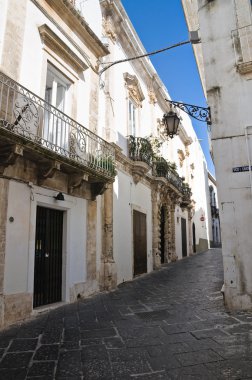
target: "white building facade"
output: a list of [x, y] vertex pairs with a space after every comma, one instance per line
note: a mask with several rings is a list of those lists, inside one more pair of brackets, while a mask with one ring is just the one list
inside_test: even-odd
[[207, 175], [205, 160], [189, 118], [183, 114], [179, 135], [168, 141], [165, 135], [161, 117], [169, 108], [165, 98], [170, 97], [150, 61], [146, 58], [113, 66], [100, 74], [106, 63], [141, 54], [145, 51], [120, 1], [94, 0], [81, 1], [55, 0], [0, 0], [1, 15], [0, 32], [0, 194], [0, 229], [1, 233], [0, 258], [0, 325], [4, 326], [27, 317], [51, 305], [74, 301], [100, 291], [113, 289], [120, 283], [157, 268], [162, 264], [205, 250], [209, 247], [209, 231], [206, 193]]
[[211, 1], [203, 0], [182, 0], [189, 29], [200, 29], [201, 40], [202, 44], [195, 49], [196, 58], [200, 72], [208, 103], [211, 109], [212, 121], [211, 136], [213, 157], [216, 169], [216, 177], [218, 185], [218, 193], [220, 209], [224, 270], [225, 292], [225, 300], [228, 307], [238, 309], [247, 309], [252, 307], [252, 263], [251, 256], [252, 244], [249, 238], [251, 228], [252, 186], [251, 161], [252, 141], [251, 137], [252, 129], [252, 110], [250, 106], [252, 69], [252, 17], [251, 0], [215, 0]]

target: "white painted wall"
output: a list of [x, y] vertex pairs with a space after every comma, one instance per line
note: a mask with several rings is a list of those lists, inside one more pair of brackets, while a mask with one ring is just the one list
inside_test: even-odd
[[189, 230], [188, 213], [186, 210], [182, 210], [177, 204], [176, 206], [174, 215], [175, 221], [175, 242], [176, 254], [179, 260], [182, 259], [182, 242], [181, 223], [181, 218], [184, 218], [186, 221], [186, 229], [187, 235], [186, 233], [187, 239], [187, 256], [189, 256]]
[[[0, 0], [0, 10], [1, 8], [0, 17], [0, 57], [2, 57], [2, 52], [4, 41], [4, 37], [6, 22], [6, 17], [8, 2], [5, 0]], [[0, 60], [0, 65], [1, 63], [1, 58]]]
[[[28, 265], [30, 218], [30, 189], [26, 186], [18, 182], [10, 181], [9, 185], [8, 204], [7, 214], [6, 237], [5, 271], [4, 282], [4, 292], [7, 294], [12, 294], [26, 292], [28, 291]], [[10, 222], [9, 218], [13, 217], [14, 221]]]
[[[66, 302], [69, 298], [69, 290], [74, 284], [86, 282], [86, 240], [87, 236], [86, 225], [87, 201], [82, 199], [65, 195], [65, 201], [61, 202], [54, 199], [57, 192], [39, 187], [35, 186], [31, 188], [27, 185], [10, 180], [8, 204], [8, 217], [6, 237], [6, 260], [4, 284], [4, 288], [5, 294], [13, 294], [21, 292], [33, 293], [35, 236], [36, 230], [36, 211], [37, 205], [44, 207], [57, 209], [65, 211], [64, 222], [63, 257], [63, 297]], [[15, 219], [12, 223], [8, 220], [11, 216]]]
[[[251, 2], [247, 0], [237, 0], [231, 1], [227, 0], [207, 2], [199, 0], [197, 2], [203, 55], [206, 89], [208, 103], [211, 108], [212, 120], [211, 136], [218, 188], [218, 195], [220, 207], [220, 215], [222, 230], [222, 239], [225, 285], [225, 299], [229, 307], [241, 309], [252, 308], [252, 262], [251, 258], [252, 244], [250, 237], [251, 232], [252, 192], [252, 184], [249, 172], [233, 173], [232, 168], [248, 165], [252, 154], [252, 109], [251, 104], [252, 82], [252, 71], [248, 66], [247, 74], [240, 74], [236, 66], [238, 64], [236, 47], [239, 42], [232, 40], [232, 31], [249, 25], [250, 31], [247, 36], [247, 41], [251, 41], [251, 30], [252, 24], [251, 11]], [[251, 44], [248, 44], [244, 51], [245, 55], [251, 52]], [[246, 127], [249, 135], [246, 147]]]
[[119, 283], [133, 279], [133, 209], [135, 209], [146, 214], [147, 230], [147, 266], [148, 272], [152, 270], [152, 223], [151, 190], [143, 184], [139, 183], [135, 185], [130, 176], [118, 170], [118, 175], [116, 178], [114, 185], [114, 196], [113, 217], [114, 223], [113, 227], [114, 247], [114, 257], [117, 267], [117, 280]]

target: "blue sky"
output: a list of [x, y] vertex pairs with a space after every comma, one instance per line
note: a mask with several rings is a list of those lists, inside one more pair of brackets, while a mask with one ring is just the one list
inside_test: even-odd
[[[124, 7], [146, 50], [150, 52], [188, 39], [188, 31], [182, 7], [180, 0], [121, 0]], [[183, 102], [202, 106], [206, 106], [206, 103], [194, 56], [192, 46], [189, 44], [152, 56], [151, 60], [160, 77], [167, 88], [172, 99]], [[199, 122], [192, 119], [195, 130], [199, 139], [206, 158], [209, 171], [214, 175], [214, 168], [209, 151], [207, 131], [206, 123]]]

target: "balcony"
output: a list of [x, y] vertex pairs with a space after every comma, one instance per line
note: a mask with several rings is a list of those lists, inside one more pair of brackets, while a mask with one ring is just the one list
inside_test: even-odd
[[188, 184], [187, 183], [183, 183], [182, 188], [182, 195], [183, 193], [181, 204], [180, 204], [182, 208], [185, 207], [189, 206], [191, 202], [191, 198], [192, 194], [191, 190]]
[[246, 74], [247, 73], [252, 72], [252, 25], [249, 25], [232, 31], [232, 37], [235, 53], [237, 70], [242, 74]]
[[171, 185], [179, 192], [182, 197], [183, 202], [188, 205], [191, 201], [191, 191], [188, 185], [184, 183], [182, 178], [178, 174], [174, 165], [165, 160], [163, 157], [155, 157], [152, 147], [151, 143], [147, 139], [133, 136], [129, 136], [129, 158], [135, 162], [133, 173], [136, 172], [137, 176], [141, 176], [149, 170], [151, 169], [153, 177], [161, 177], [166, 179], [170, 185]]
[[144, 162], [151, 167], [152, 163], [153, 152], [151, 144], [146, 138], [136, 137], [131, 135], [130, 137], [129, 135], [129, 157], [134, 161], [139, 161]]
[[183, 180], [178, 174], [173, 166], [163, 158], [161, 156], [160, 158], [156, 158], [153, 162], [153, 175], [156, 177], [162, 177], [167, 179], [169, 183], [173, 185], [180, 193], [182, 193], [183, 187]]
[[0, 129], [1, 133], [0, 146], [0, 156], [1, 160], [0, 164], [3, 165], [4, 152], [15, 144], [22, 147], [26, 153], [26, 158], [36, 162], [42, 157], [55, 160], [60, 163], [62, 170], [71, 174], [77, 169], [86, 174], [90, 182], [112, 182], [115, 176], [115, 154], [114, 147], [98, 136], [71, 118], [25, 88], [2, 73], [0, 73]]

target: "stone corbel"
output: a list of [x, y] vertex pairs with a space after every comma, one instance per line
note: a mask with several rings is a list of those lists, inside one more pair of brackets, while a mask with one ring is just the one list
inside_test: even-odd
[[73, 193], [76, 188], [82, 187], [81, 186], [84, 181], [87, 182], [88, 180], [88, 175], [83, 173], [79, 174], [76, 174], [72, 175], [69, 177], [68, 190], [70, 194], [74, 194]]
[[107, 18], [103, 18], [103, 28], [105, 35], [109, 38], [114, 42], [116, 41], [117, 37], [117, 35], [114, 30], [112, 21], [110, 16], [105, 17]]
[[48, 178], [52, 178], [54, 176], [55, 172], [60, 170], [60, 164], [58, 161], [54, 160], [55, 161], [50, 161], [48, 162], [40, 168], [38, 176], [38, 184], [41, 185], [42, 185], [44, 181]]
[[10, 165], [14, 165], [18, 157], [23, 156], [23, 148], [22, 146], [18, 144], [13, 144], [15, 145], [7, 145], [3, 147], [1, 147], [0, 154], [0, 174], [4, 174], [3, 173], [6, 167], [7, 167]]
[[183, 151], [180, 149], [177, 150], [177, 151], [180, 164], [180, 167], [182, 167], [185, 159], [185, 155]]
[[94, 200], [98, 195], [102, 195], [105, 192], [109, 185], [108, 183], [99, 182], [97, 183], [92, 183], [91, 186], [91, 199]]
[[135, 161], [133, 165], [132, 171], [132, 175], [134, 183], [137, 184], [145, 175], [150, 169], [150, 168], [146, 163], [139, 161]]
[[149, 102], [151, 104], [155, 105], [157, 102], [157, 98], [155, 92], [152, 88], [149, 88], [148, 92]]

